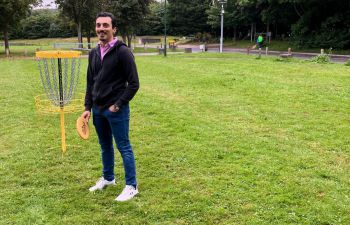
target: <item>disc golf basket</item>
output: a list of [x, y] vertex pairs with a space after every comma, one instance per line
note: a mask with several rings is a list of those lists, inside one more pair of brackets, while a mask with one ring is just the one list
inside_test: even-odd
[[62, 153], [66, 152], [66, 147], [64, 119], [64, 114], [67, 112], [73, 112], [80, 111], [83, 104], [83, 95], [77, 96], [80, 98], [74, 98], [79, 79], [80, 59], [81, 52], [77, 51], [38, 51], [36, 54], [41, 81], [44, 88], [45, 94], [42, 94], [35, 97], [36, 107], [39, 113], [46, 114], [60, 114], [61, 140]]

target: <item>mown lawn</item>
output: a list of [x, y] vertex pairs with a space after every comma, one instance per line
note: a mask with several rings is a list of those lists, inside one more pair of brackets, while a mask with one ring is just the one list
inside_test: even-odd
[[[30, 39], [24, 39], [10, 40], [10, 49], [11, 57], [30, 57], [34, 56], [36, 51], [41, 50], [54, 50], [54, 45], [58, 49], [68, 50], [72, 50], [73, 48], [77, 48], [77, 42], [78, 42], [76, 37], [72, 38], [52, 38]], [[155, 38], [162, 39], [162, 36], [140, 36], [132, 40], [132, 45], [138, 45], [133, 50], [134, 53], [153, 53], [158, 52], [156, 46], [160, 47], [162, 45], [159, 43], [147, 44], [146, 48], [139, 44], [139, 38]], [[5, 48], [2, 44], [0, 47], [0, 59], [6, 58]], [[92, 47], [96, 47], [95, 46], [98, 42], [97, 36], [96, 37], [91, 38]], [[88, 49], [87, 43], [87, 39], [83, 38], [83, 47]], [[168, 41], [178, 37], [168, 36]], [[118, 36], [119, 40], [122, 40], [122, 37]], [[0, 44], [1, 42], [3, 45], [3, 40], [0, 40]], [[88, 54], [85, 50], [83, 54]], [[179, 51], [184, 51], [182, 50], [176, 50]]]
[[[87, 141], [80, 140], [75, 131], [75, 121], [81, 112], [66, 115], [67, 154], [62, 158], [60, 151], [59, 115], [39, 115], [35, 110], [34, 96], [43, 93], [36, 62], [32, 60], [0, 60], [0, 102], [2, 106], [0, 121], [0, 224], [258, 224], [350, 224], [350, 67], [337, 64], [317, 64], [299, 61], [280, 62], [270, 58], [256, 59], [252, 56], [228, 54], [188, 54], [182, 55], [142, 57], [136, 57], [141, 84], [141, 89], [131, 104], [131, 138], [136, 158], [140, 195], [130, 202], [118, 203], [113, 200], [124, 186], [122, 166], [120, 156], [116, 154], [117, 185], [95, 194], [89, 193], [88, 189], [101, 174], [100, 154], [96, 135], [92, 128], [91, 138]], [[79, 93], [84, 91], [85, 83], [86, 59], [82, 59]]]

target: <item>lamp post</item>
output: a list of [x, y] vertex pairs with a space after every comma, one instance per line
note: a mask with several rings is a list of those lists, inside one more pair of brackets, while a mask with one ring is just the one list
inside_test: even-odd
[[225, 11], [224, 13], [224, 4], [228, 1], [226, 0], [219, 0], [219, 4], [221, 4], [221, 30], [220, 45], [220, 53], [224, 52], [223, 51], [223, 29], [224, 15]]
[[164, 0], [164, 57], [168, 56], [167, 55], [167, 42], [166, 40], [167, 36], [167, 32], [166, 34], [167, 28], [166, 23], [167, 23], [166, 19], [167, 17], [167, 13], [166, 4], [167, 0]]

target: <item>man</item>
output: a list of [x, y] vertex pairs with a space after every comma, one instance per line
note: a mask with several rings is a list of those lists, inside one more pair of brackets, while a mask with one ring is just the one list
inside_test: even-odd
[[263, 46], [263, 44], [264, 40], [262, 35], [260, 34], [257, 39], [257, 42], [258, 48], [262, 48]]
[[103, 176], [89, 189], [92, 193], [97, 190], [101, 190], [110, 185], [115, 185], [114, 168], [114, 160], [113, 137], [122, 158], [125, 174], [125, 178], [126, 186], [119, 196], [114, 200], [119, 201], [126, 201], [132, 199], [138, 192], [136, 177], [135, 161], [133, 151], [129, 139], [129, 102], [134, 96], [139, 88], [139, 82], [138, 75], [133, 55], [124, 43], [113, 37], [117, 34], [117, 26], [115, 17], [110, 13], [103, 12], [98, 14], [96, 18], [96, 32], [99, 39], [99, 44], [89, 53], [89, 61], [87, 73], [87, 84], [85, 100], [85, 110], [82, 115], [88, 122], [92, 109], [93, 121], [101, 149], [103, 169]]

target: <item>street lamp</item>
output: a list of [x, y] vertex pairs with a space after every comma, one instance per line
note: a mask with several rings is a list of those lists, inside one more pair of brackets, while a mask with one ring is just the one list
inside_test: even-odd
[[228, 3], [227, 2], [227, 0], [219, 0], [219, 4], [221, 4], [221, 30], [220, 45], [220, 53], [222, 53], [223, 49], [223, 29], [224, 15], [225, 11], [224, 13], [224, 4]]
[[166, 31], [167, 31], [166, 23], [167, 13], [166, 4], [167, 0], [164, 0], [164, 55], [166, 58], [167, 54], [167, 43], [166, 39], [167, 35]]

